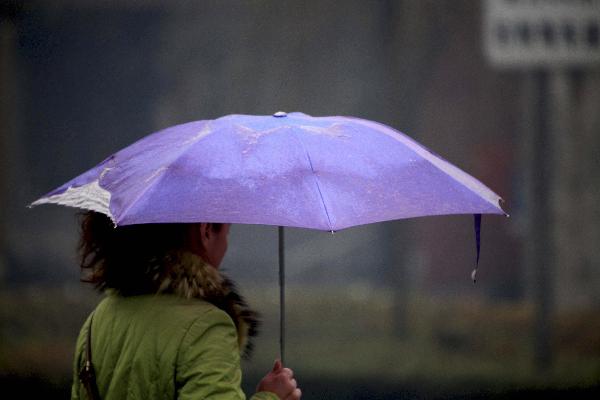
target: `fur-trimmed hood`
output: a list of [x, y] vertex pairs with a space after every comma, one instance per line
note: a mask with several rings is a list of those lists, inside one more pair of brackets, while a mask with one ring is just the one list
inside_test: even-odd
[[198, 256], [189, 252], [179, 252], [168, 256], [168, 268], [161, 274], [157, 274], [153, 277], [158, 289], [158, 293], [165, 293], [174, 294], [189, 299], [202, 299], [225, 311], [232, 319], [237, 329], [239, 349], [243, 357], [248, 358], [253, 348], [251, 338], [257, 335], [257, 329], [259, 324], [258, 315], [255, 311], [251, 310], [243, 298], [238, 292], [234, 283]]

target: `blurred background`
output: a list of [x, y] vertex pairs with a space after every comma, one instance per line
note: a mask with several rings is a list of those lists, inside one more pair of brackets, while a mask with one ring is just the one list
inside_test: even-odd
[[[469, 277], [476, 261], [472, 215], [433, 217], [363, 226], [331, 234], [299, 229], [287, 229], [287, 362], [295, 370], [306, 399], [532, 398], [596, 398], [600, 389], [600, 4], [598, 0], [391, 0], [370, 1], [348, 0], [262, 1], [70, 0], [27, 1], [1, 0], [0, 33], [0, 387], [17, 389], [21, 397], [68, 398], [74, 343], [81, 324], [101, 297], [80, 281], [75, 254], [78, 231], [76, 210], [52, 206], [25, 208], [29, 203], [146, 134], [171, 125], [233, 113], [254, 114], [299, 111], [312, 115], [349, 115], [380, 121], [406, 133], [488, 185], [506, 200], [505, 209], [512, 217], [483, 216], [480, 268], [475, 286]], [[278, 354], [277, 228], [239, 225], [232, 228], [229, 251], [223, 266], [264, 319], [253, 359], [244, 363], [244, 386], [249, 394]]]

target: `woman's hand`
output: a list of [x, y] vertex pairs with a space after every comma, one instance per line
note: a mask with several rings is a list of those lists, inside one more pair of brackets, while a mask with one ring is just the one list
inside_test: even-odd
[[280, 360], [276, 360], [273, 368], [259, 383], [257, 387], [257, 392], [264, 391], [275, 393], [281, 400], [299, 400], [301, 397], [301, 392], [299, 388], [297, 388], [297, 383], [293, 376], [293, 371], [288, 368], [284, 368]]

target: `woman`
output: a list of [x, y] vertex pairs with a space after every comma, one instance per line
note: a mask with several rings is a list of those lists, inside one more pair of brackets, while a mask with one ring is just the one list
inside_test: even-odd
[[[104, 400], [121, 399], [246, 399], [241, 389], [240, 352], [247, 356], [252, 347], [249, 340], [256, 332], [256, 315], [238, 294], [232, 282], [219, 273], [218, 268], [226, 252], [229, 224], [148, 224], [117, 227], [103, 214], [88, 212], [83, 215], [81, 227], [80, 256], [83, 280], [95, 284], [96, 288], [107, 294], [83, 325], [76, 346], [72, 399], [98, 397]], [[274, 367], [260, 382], [251, 400], [298, 399], [302, 396], [291, 371], [276, 360]], [[91, 383], [87, 384], [85, 364], [90, 357], [93, 368]]]

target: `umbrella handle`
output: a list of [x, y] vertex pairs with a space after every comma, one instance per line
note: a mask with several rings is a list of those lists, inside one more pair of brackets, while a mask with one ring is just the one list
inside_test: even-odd
[[279, 247], [279, 277], [280, 299], [280, 359], [282, 364], [285, 365], [285, 295], [285, 263], [284, 240], [284, 229], [283, 225], [278, 227]]

